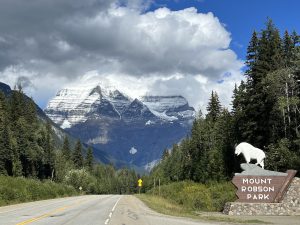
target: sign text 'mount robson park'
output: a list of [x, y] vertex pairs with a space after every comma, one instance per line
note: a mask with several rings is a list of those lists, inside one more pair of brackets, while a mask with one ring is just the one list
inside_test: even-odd
[[233, 183], [238, 185], [239, 189], [237, 193], [240, 199], [245, 199], [250, 202], [254, 202], [262, 200], [265, 202], [271, 202], [275, 198], [278, 191], [284, 181], [285, 180], [280, 177], [256, 177], [249, 176], [245, 177], [236, 177], [233, 181]]
[[288, 184], [293, 175], [288, 173], [284, 175], [270, 176], [260, 176], [237, 174], [234, 177], [232, 181], [234, 185], [238, 188], [236, 195], [240, 198], [236, 201], [243, 202], [265, 202], [267, 203], [276, 202], [283, 192], [285, 188]]

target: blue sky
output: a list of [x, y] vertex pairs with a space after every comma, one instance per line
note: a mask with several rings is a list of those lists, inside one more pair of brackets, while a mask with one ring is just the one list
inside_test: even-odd
[[300, 0], [219, 0], [163, 0], [165, 1], [157, 0], [155, 5], [153, 5], [151, 10], [164, 6], [165, 6], [173, 10], [180, 10], [189, 7], [195, 7], [201, 13], [212, 12], [215, 16], [219, 18], [220, 22], [226, 24], [226, 28], [232, 35], [231, 48], [238, 54], [239, 58], [243, 59], [245, 58], [247, 46], [253, 30], [261, 30], [264, 26], [264, 24], [268, 17], [273, 20], [277, 28], [282, 32], [287, 29], [289, 31], [295, 30], [300, 33]]

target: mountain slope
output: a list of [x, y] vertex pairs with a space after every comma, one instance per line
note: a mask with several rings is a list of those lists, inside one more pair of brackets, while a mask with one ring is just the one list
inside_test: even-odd
[[163, 150], [178, 142], [190, 132], [191, 125], [195, 115], [195, 111], [182, 96], [147, 96], [132, 99], [112, 86], [106, 86], [100, 83], [89, 83], [66, 88], [58, 92], [56, 96], [49, 102], [45, 112], [52, 120], [71, 134], [85, 142], [112, 155], [116, 159], [126, 162], [130, 165], [141, 167], [160, 158]]

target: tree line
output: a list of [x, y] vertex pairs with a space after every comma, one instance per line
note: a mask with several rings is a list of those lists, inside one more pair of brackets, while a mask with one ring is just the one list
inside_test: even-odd
[[55, 130], [50, 120], [45, 121], [38, 116], [36, 106], [33, 100], [24, 95], [23, 90], [19, 88], [12, 91], [10, 95], [6, 96], [0, 90], [0, 175], [18, 177], [32, 178], [42, 180], [51, 180], [55, 182], [64, 183], [71, 185], [77, 188], [82, 187], [84, 192], [93, 193], [131, 193], [136, 191], [137, 174], [133, 170], [127, 169], [116, 170], [112, 165], [105, 165], [95, 162], [93, 155], [93, 149], [89, 147], [85, 149], [79, 139], [75, 144], [71, 143], [66, 134], [62, 143], [55, 141]]
[[300, 57], [299, 36], [294, 30], [291, 34], [286, 30], [282, 37], [270, 18], [263, 29], [259, 32], [254, 31], [247, 49], [245, 80], [235, 87], [233, 94], [232, 107], [231, 111], [221, 106], [217, 92], [212, 91], [207, 108], [207, 113], [204, 117], [200, 111], [194, 122], [191, 133], [188, 137], [164, 152], [160, 164], [153, 169], [151, 176], [162, 178], [164, 182], [187, 180], [192, 180], [198, 182], [218, 181], [231, 179], [234, 173], [240, 170], [239, 165], [243, 160], [241, 156], [234, 156], [234, 145], [241, 142], [248, 142], [259, 148], [263, 149], [266, 153], [266, 169], [276, 170], [285, 172], [288, 168], [300, 171], [300, 67]]

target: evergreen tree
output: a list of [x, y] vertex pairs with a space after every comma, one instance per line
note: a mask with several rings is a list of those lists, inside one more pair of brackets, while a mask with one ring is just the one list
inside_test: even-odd
[[292, 66], [293, 56], [293, 50], [295, 46], [295, 44], [293, 42], [292, 38], [289, 34], [287, 30], [286, 30], [284, 34], [283, 41], [282, 39], [283, 44], [283, 48], [284, 60], [285, 67], [289, 67]]
[[7, 174], [6, 167], [6, 157], [7, 147], [4, 141], [6, 141], [5, 127], [6, 125], [7, 115], [7, 111], [6, 100], [3, 92], [0, 91], [0, 174]]
[[11, 97], [9, 98], [10, 102], [9, 104], [10, 108], [9, 114], [10, 118], [10, 121], [12, 121], [12, 123], [14, 130], [16, 129], [15, 127], [17, 122], [20, 117], [24, 115], [25, 104], [23, 92], [20, 86], [19, 89], [13, 91]]
[[7, 120], [4, 121], [4, 126], [2, 132], [0, 130], [0, 175], [1, 173], [3, 174], [12, 176], [13, 174], [13, 152], [11, 144], [11, 138]]
[[71, 151], [69, 141], [67, 134], [64, 138], [62, 151], [63, 157], [67, 160], [71, 159]]
[[83, 166], [83, 158], [82, 149], [82, 145], [80, 140], [78, 140], [75, 146], [75, 148], [73, 152], [72, 158], [75, 166], [77, 167], [75, 168], [82, 168]]
[[[251, 39], [248, 50], [247, 57], [248, 61], [245, 63], [248, 67], [246, 74], [247, 76], [247, 81], [245, 89], [244, 88], [246, 98], [244, 100], [243, 112], [239, 112], [239, 121], [243, 121], [243, 126], [241, 138], [245, 141], [256, 144], [256, 146], [261, 148], [269, 143], [271, 137], [270, 135], [273, 121], [271, 119], [271, 112], [275, 103], [268, 98], [268, 93], [264, 91], [264, 87], [263, 80], [266, 78], [267, 74], [279, 68], [283, 65], [283, 56], [282, 43], [278, 29], [273, 24], [272, 20], [268, 20], [266, 24], [266, 28], [262, 30], [259, 38], [254, 38], [255, 42]], [[258, 43], [254, 45], [253, 42]]]
[[93, 154], [93, 150], [90, 146], [87, 150], [87, 153], [85, 163], [86, 168], [87, 166], [88, 171], [92, 172], [93, 170], [94, 159]]
[[248, 68], [245, 73], [248, 79], [248, 82], [256, 82], [256, 80], [252, 75], [255, 71], [255, 66], [257, 65], [258, 53], [258, 46], [259, 42], [256, 31], [253, 32], [247, 51], [246, 61], [245, 63]]
[[219, 99], [219, 98], [216, 92], [212, 91], [211, 95], [211, 99], [210, 97], [209, 102], [207, 108], [207, 117], [211, 119], [213, 120], [211, 121], [216, 121], [220, 113], [221, 109], [221, 105]]
[[44, 164], [45, 170], [45, 176], [52, 179], [54, 178], [54, 174], [55, 156], [53, 140], [53, 131], [52, 126], [50, 121], [48, 120], [46, 124], [46, 133], [44, 146], [45, 162], [45, 166]]

